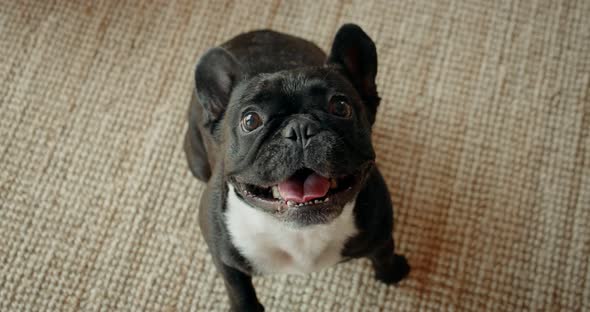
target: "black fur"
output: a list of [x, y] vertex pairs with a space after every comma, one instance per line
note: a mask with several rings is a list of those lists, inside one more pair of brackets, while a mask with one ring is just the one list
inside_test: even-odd
[[[374, 163], [375, 155], [371, 142], [371, 127], [375, 120], [379, 99], [375, 84], [377, 69], [377, 57], [374, 43], [357, 25], [346, 24], [336, 34], [329, 58], [314, 44], [299, 38], [271, 31], [256, 31], [240, 35], [216, 48], [211, 49], [202, 56], [195, 71], [196, 88], [189, 110], [189, 123], [184, 146], [190, 169], [196, 178], [209, 183], [201, 199], [199, 217], [201, 229], [218, 270], [224, 279], [232, 309], [236, 311], [263, 311], [251, 282], [252, 267], [231, 242], [224, 218], [229, 182], [267, 186], [279, 183], [303, 168], [310, 169], [324, 176], [334, 177], [362, 173], [362, 181], [359, 185], [354, 215], [359, 234], [348, 241], [342, 253], [346, 259], [366, 257], [372, 261], [378, 279], [388, 284], [400, 281], [410, 270], [404, 257], [395, 254], [392, 235], [393, 223], [393, 210], [386, 184]], [[300, 226], [329, 222], [340, 214], [342, 206], [322, 215], [300, 210], [296, 213], [277, 214], [273, 209], [266, 211], [281, 219]], [[327, 111], [329, 99], [334, 95], [345, 96], [354, 109], [350, 119], [338, 117]], [[245, 131], [239, 126], [244, 113], [252, 111], [258, 113], [264, 122], [262, 126], [250, 132]], [[304, 140], [299, 137], [309, 134]]]

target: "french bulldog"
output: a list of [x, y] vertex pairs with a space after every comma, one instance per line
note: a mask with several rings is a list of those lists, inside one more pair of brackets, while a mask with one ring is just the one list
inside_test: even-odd
[[279, 273], [295, 274], [313, 272], [350, 259], [364, 257], [370, 258], [377, 280], [393, 285], [406, 277], [410, 269], [405, 257], [394, 252], [392, 203], [386, 184], [376, 165], [371, 133], [380, 100], [376, 89], [377, 55], [374, 43], [358, 25], [346, 24], [337, 31], [329, 56], [313, 43], [297, 37], [269, 30], [254, 31], [239, 35], [201, 55], [195, 70], [195, 88], [189, 108], [184, 148], [190, 170], [196, 178], [207, 183], [199, 207], [199, 225], [217, 269], [224, 281], [232, 311], [263, 311], [252, 283], [252, 276]]

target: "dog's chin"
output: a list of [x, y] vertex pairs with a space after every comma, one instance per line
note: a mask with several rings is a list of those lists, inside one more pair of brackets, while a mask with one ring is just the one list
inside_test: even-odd
[[[324, 196], [301, 202], [288, 201], [282, 198], [278, 188], [278, 184], [267, 187], [253, 184], [241, 183], [235, 181], [231, 182], [234, 187], [236, 192], [245, 202], [254, 207], [271, 214], [280, 220], [298, 226], [304, 226], [329, 223], [340, 215], [342, 212], [344, 205], [355, 200], [365, 181], [369, 171], [370, 166], [367, 166], [354, 173], [335, 177], [325, 177], [330, 179], [330, 187], [328, 191]], [[296, 171], [293, 175], [309, 175], [315, 172], [310, 169], [304, 168]]]

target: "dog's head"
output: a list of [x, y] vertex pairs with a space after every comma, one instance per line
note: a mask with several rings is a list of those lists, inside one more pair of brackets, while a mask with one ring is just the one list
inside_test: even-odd
[[[340, 214], [345, 203], [354, 200], [374, 162], [375, 155], [371, 142], [371, 129], [379, 102], [375, 84], [377, 69], [377, 57], [374, 43], [358, 26], [349, 24], [342, 27], [336, 34], [332, 48], [324, 66], [299, 68], [267, 74], [259, 74], [251, 77], [244, 74], [235, 58], [223, 48], [213, 48], [201, 58], [196, 71], [197, 82], [196, 95], [206, 114], [206, 128], [218, 151], [217, 162], [222, 161], [222, 173], [228, 183], [232, 184], [244, 201], [285, 221], [299, 225], [327, 223]], [[187, 148], [189, 161], [196, 156]]]

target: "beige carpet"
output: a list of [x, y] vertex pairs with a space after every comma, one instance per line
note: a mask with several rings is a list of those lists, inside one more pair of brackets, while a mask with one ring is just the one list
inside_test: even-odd
[[307, 37], [327, 49], [338, 26], [351, 20], [363, 26], [377, 43], [380, 66], [378, 81], [383, 100], [374, 134], [379, 163], [392, 190], [396, 211], [396, 239], [400, 251], [407, 255], [414, 269], [410, 278], [395, 289], [375, 282], [368, 261], [353, 261], [310, 276], [280, 276], [255, 279], [260, 300], [272, 311], [590, 311], [590, 1], [325, 1], [160, 1], [144, 1], [134, 5], [127, 1], [6, 1], [0, 3], [0, 311], [227, 311], [228, 305], [221, 279], [216, 275], [197, 225], [197, 203], [204, 186], [190, 176], [181, 147], [195, 60], [205, 49], [243, 31], [267, 27]]

